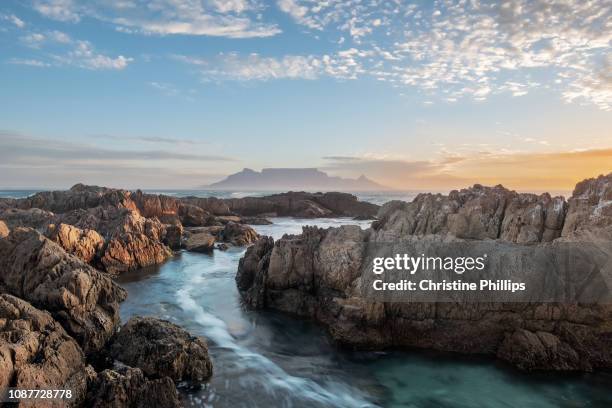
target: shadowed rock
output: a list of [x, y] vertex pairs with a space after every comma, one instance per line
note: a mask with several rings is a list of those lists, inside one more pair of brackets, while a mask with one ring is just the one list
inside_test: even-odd
[[301, 235], [287, 235], [277, 241], [264, 237], [248, 249], [239, 264], [236, 282], [242, 297], [247, 304], [256, 308], [269, 308], [314, 319], [326, 325], [331, 335], [338, 343], [352, 347], [370, 349], [413, 347], [496, 356], [526, 370], [589, 370], [612, 367], [612, 330], [608, 324], [612, 319], [612, 306], [604, 304], [455, 302], [451, 303], [385, 302], [363, 297], [360, 287], [367, 280], [363, 273], [372, 273], [365, 263], [367, 246], [414, 241], [427, 251], [428, 245], [469, 240], [484, 240], [503, 250], [512, 242], [524, 248], [551, 247], [550, 241], [579, 242], [593, 234], [597, 237], [611, 237], [612, 213], [610, 204], [612, 178], [611, 174], [579, 183], [568, 207], [562, 198], [552, 198], [548, 195], [519, 194], [499, 186], [491, 187], [476, 186], [444, 196], [439, 194], [421, 194], [411, 203], [394, 201], [383, 205], [371, 229], [363, 231], [353, 226], [324, 229], [305, 226]]
[[177, 391], [173, 382], [170, 378], [166, 377], [151, 380], [146, 378], [140, 368], [120, 367], [112, 370], [107, 369], [99, 373], [94, 373], [89, 380], [90, 385], [85, 406], [93, 408], [150, 408], [154, 407], [173, 408], [181, 407]]
[[122, 363], [141, 369], [147, 377], [153, 378], [170, 377], [176, 382], [183, 381], [198, 383], [208, 380], [212, 375], [212, 364], [208, 355], [208, 347], [202, 338], [190, 335], [187, 331], [167, 321], [150, 317], [133, 317], [123, 326], [113, 341], [110, 350], [112, 357]]
[[[92, 369], [86, 366], [85, 357], [79, 346], [73, 338], [69, 336], [59, 323], [55, 321], [49, 313], [37, 309], [27, 302], [7, 294], [1, 294], [0, 299], [0, 394], [4, 394], [7, 387], [15, 387], [21, 389], [70, 389], [74, 397], [67, 406], [79, 406], [84, 400], [87, 387], [87, 375]], [[19, 406], [60, 407], [66, 406], [61, 400], [32, 400], [24, 403]]]

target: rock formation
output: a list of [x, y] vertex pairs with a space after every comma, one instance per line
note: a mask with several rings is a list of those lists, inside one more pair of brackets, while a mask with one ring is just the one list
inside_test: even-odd
[[[88, 371], [92, 369], [86, 366], [85, 357], [77, 343], [49, 313], [37, 309], [27, 302], [6, 294], [0, 294], [0, 391], [10, 387], [25, 389], [70, 389], [73, 393], [72, 406], [79, 406], [84, 400], [87, 389]], [[49, 401], [39, 400], [21, 406], [63, 407], [65, 403], [60, 400]]]
[[114, 340], [110, 348], [111, 356], [116, 360], [127, 365], [141, 369], [147, 377], [152, 378], [168, 377], [176, 382], [185, 381], [196, 383], [200, 383], [209, 379], [212, 375], [212, 364], [209, 358], [207, 345], [203, 339], [192, 335], [178, 326], [164, 320], [147, 317], [133, 317], [123, 326]]
[[547, 247], [551, 241], [572, 242], [593, 235], [611, 242], [612, 236], [612, 174], [579, 183], [568, 204], [560, 197], [553, 198], [548, 195], [519, 194], [501, 187], [484, 187], [479, 185], [443, 196], [438, 194], [420, 194], [412, 203], [390, 202], [382, 207], [371, 229], [364, 231], [354, 226], [325, 229], [305, 227], [301, 235], [286, 236], [275, 242], [266, 236], [249, 248], [239, 265], [236, 282], [244, 301], [255, 308], [270, 308], [314, 319], [326, 325], [335, 341], [351, 347], [377, 349], [392, 347], [416, 347], [463, 353], [493, 355], [526, 370], [588, 370], [612, 367], [612, 306], [602, 304], [519, 303], [416, 303], [384, 302], [364, 297], [359, 288], [367, 273], [372, 274], [365, 265], [366, 246], [414, 239], [423, 247], [447, 240], [458, 242], [489, 240], [495, 242]]
[[32, 303], [36, 307], [49, 311], [57, 321], [61, 323], [65, 330], [77, 340], [86, 354], [100, 350], [114, 333], [119, 319], [119, 303], [125, 299], [126, 293], [106, 275], [96, 270], [78, 258], [68, 254], [58, 245], [51, 241], [35, 230], [26, 228], [16, 228], [5, 238], [0, 240], [0, 286], [6, 292]]
[[106, 369], [99, 373], [93, 373], [89, 381], [90, 383], [86, 402], [83, 406], [94, 408], [149, 408], [153, 407], [174, 408], [181, 407], [177, 391], [173, 382], [168, 376], [157, 379], [147, 379], [140, 369], [125, 366], [115, 369]]

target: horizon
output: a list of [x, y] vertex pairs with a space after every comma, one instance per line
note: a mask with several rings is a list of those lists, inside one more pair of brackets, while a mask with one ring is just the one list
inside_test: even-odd
[[578, 181], [612, 171], [612, 54], [605, 2], [495, 1], [376, 2], [317, 2], [302, 0], [160, 1], [144, 6], [135, 0], [117, 3], [55, 0], [5, 1], [0, 6], [0, 150], [0, 185], [9, 188], [63, 188], [79, 183], [149, 189], [190, 188], [210, 184], [244, 168], [315, 168], [337, 177], [356, 178], [361, 174], [378, 183], [402, 191], [449, 191], [475, 184], [502, 185], [517, 191], [570, 191]]

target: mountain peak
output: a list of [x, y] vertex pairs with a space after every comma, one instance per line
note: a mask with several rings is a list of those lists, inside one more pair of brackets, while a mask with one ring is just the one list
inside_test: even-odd
[[358, 179], [345, 178], [330, 176], [326, 173], [316, 168], [265, 168], [260, 172], [245, 168], [241, 171], [230, 175], [223, 180], [204, 187], [214, 189], [226, 190], [279, 191], [299, 190], [310, 191], [379, 191], [390, 189], [373, 181], [362, 175]]

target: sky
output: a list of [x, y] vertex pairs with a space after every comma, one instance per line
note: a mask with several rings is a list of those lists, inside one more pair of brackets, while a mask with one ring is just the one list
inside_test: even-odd
[[215, 182], [246, 167], [258, 170], [267, 167], [316, 167], [335, 176], [357, 177], [362, 174], [395, 189], [445, 191], [475, 184], [500, 184], [521, 191], [570, 191], [577, 181], [612, 171], [612, 5], [609, 0], [409, 1], [355, 0], [116, 0], [3, 0], [0, 4], [0, 188], [66, 188], [78, 182], [128, 188], [193, 188]]

